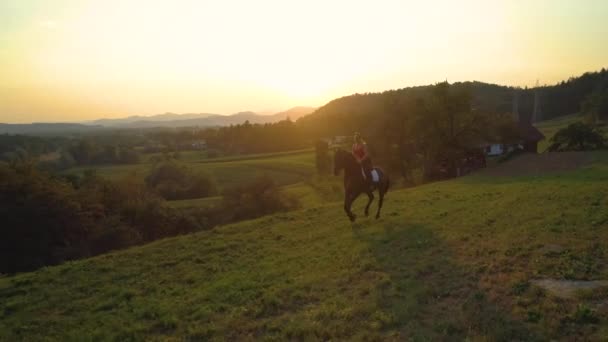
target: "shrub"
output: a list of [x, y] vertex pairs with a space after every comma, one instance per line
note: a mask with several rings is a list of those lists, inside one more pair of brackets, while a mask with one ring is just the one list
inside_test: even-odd
[[209, 158], [216, 158], [221, 156], [221, 155], [219, 151], [214, 149], [211, 149], [207, 151], [206, 157]]
[[171, 208], [140, 179], [132, 176], [119, 181], [110, 181], [102, 179], [93, 172], [88, 172], [80, 179], [67, 179], [63, 177], [55, 177], [24, 164], [16, 164], [12, 166], [0, 165], [0, 214], [4, 219], [0, 231], [0, 273], [10, 273], [32, 270], [42, 266], [56, 264], [68, 260], [86, 257], [160, 238], [200, 230], [201, 223]]
[[605, 137], [603, 135], [595, 126], [589, 125], [581, 122], [577, 122], [569, 125], [569, 126], [558, 131], [551, 140], [552, 144], [549, 146], [548, 150], [552, 152], [571, 151], [579, 151], [600, 149], [605, 147], [606, 143]]
[[224, 217], [229, 221], [248, 219], [270, 214], [276, 212], [285, 211], [296, 208], [299, 205], [296, 199], [285, 194], [279, 189], [272, 179], [266, 176], [262, 176], [246, 184], [229, 189], [224, 194], [221, 209]]
[[0, 242], [0, 273], [31, 270], [44, 265], [57, 263], [64, 260], [87, 254], [85, 246], [87, 238], [87, 232], [98, 228], [93, 214], [88, 207], [81, 204], [77, 192], [67, 183], [50, 177], [28, 165], [20, 165], [13, 167], [0, 167], [0, 215], [3, 219]]
[[146, 184], [164, 198], [168, 200], [188, 199], [206, 197], [213, 195], [217, 192], [215, 185], [209, 176], [200, 172], [195, 172], [188, 168], [174, 161], [165, 161], [154, 166], [154, 167], [146, 178]]

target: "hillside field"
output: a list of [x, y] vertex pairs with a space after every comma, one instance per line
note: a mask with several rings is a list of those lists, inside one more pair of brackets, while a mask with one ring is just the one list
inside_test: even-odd
[[[566, 340], [581, 339], [604, 340], [608, 337], [608, 287], [579, 291], [570, 297], [562, 297], [537, 286], [537, 280], [608, 280], [608, 202], [608, 156], [605, 152], [585, 153], [585, 161], [553, 173], [531, 166], [526, 173], [515, 167], [510, 175], [485, 173], [388, 193], [381, 220], [360, 217], [354, 225], [348, 221], [339, 202], [315, 206], [313, 200], [304, 209], [225, 226], [209, 231], [162, 240], [143, 246], [0, 279], [0, 340], [257, 340], [364, 339], [411, 340]], [[354, 211], [361, 215], [364, 201], [361, 197]]]
[[[298, 183], [311, 178], [315, 174], [314, 153], [310, 150], [302, 150], [287, 152], [237, 156], [208, 159], [200, 152], [182, 152], [179, 161], [196, 171], [204, 172], [210, 175], [221, 190], [241, 184], [258, 176], [266, 175], [272, 178], [280, 186]], [[117, 179], [133, 174], [145, 177], [153, 165], [149, 155], [143, 163], [122, 165], [106, 165], [81, 167], [69, 169], [64, 173], [80, 174], [89, 169], [94, 169], [98, 175], [111, 179]]]

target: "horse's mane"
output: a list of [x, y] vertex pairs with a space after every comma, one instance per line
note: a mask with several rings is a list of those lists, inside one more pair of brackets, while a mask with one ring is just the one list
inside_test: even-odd
[[336, 151], [336, 154], [338, 154], [342, 155], [346, 157], [347, 156], [353, 157], [354, 160], [354, 156], [352, 156], [352, 154], [342, 148], [338, 148]]
[[340, 158], [342, 158], [344, 163], [348, 163], [351, 165], [343, 165], [345, 168], [349, 166], [352, 166], [357, 164], [354, 156], [349, 152], [339, 147], [336, 151], [336, 156], [340, 156]]

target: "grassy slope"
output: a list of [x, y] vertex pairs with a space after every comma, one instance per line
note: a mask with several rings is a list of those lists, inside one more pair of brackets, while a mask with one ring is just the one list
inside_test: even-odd
[[[382, 220], [362, 218], [353, 226], [346, 220], [339, 203], [253, 220], [187, 236], [163, 240], [145, 246], [12, 277], [0, 278], [0, 340], [49, 338], [72, 339], [146, 339], [189, 338], [195, 340], [220, 339], [289, 339], [302, 338], [325, 339], [367, 338], [462, 339], [571, 339], [583, 337], [606, 340], [608, 333], [605, 307], [595, 305], [602, 297], [577, 300], [560, 300], [530, 285], [529, 280], [539, 278], [608, 279], [607, 259], [608, 217], [608, 165], [604, 154], [595, 154], [603, 162], [572, 172], [551, 175], [502, 178], [469, 177], [388, 193]], [[543, 247], [558, 244], [566, 249], [558, 253], [545, 253]], [[360, 213], [363, 200], [358, 200], [356, 211]]]

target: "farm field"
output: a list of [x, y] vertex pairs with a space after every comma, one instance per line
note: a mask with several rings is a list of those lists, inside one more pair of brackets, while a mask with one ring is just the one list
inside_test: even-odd
[[[608, 280], [608, 261], [608, 155], [604, 152], [549, 156], [569, 166], [551, 172], [533, 164], [547, 162], [536, 155], [522, 161], [517, 157], [501, 166], [506, 172], [490, 172], [388, 193], [380, 221], [361, 217], [353, 225], [346, 219], [340, 202], [313, 205], [318, 200], [304, 183], [295, 183], [285, 188], [299, 194], [311, 204], [301, 210], [220, 227], [209, 231], [158, 241], [147, 245], [0, 279], [0, 340], [225, 340], [387, 339], [392, 340], [605, 340], [608, 336], [608, 287], [577, 290], [567, 296], [540, 286], [543, 282]], [[361, 215], [364, 199], [358, 199], [354, 212]], [[324, 193], [322, 186], [316, 196], [333, 191], [330, 181]]]
[[[311, 207], [318, 206], [323, 203], [339, 201], [342, 199], [340, 183], [338, 177], [334, 178], [329, 177], [322, 179], [315, 178], [311, 181], [302, 182], [286, 185], [282, 187], [282, 191], [298, 199], [298, 201], [301, 207]], [[178, 200], [168, 201], [169, 205], [175, 208], [200, 208], [213, 206], [221, 202], [222, 196], [215, 196], [211, 197], [185, 200]]]
[[[263, 175], [270, 177], [280, 186], [297, 183], [309, 179], [314, 175], [314, 153], [310, 150], [295, 151], [270, 154], [248, 155], [233, 157], [225, 157], [214, 159], [204, 159], [200, 153], [196, 152], [185, 153], [179, 158], [182, 162], [195, 171], [205, 172], [214, 179], [220, 191]], [[66, 173], [79, 174], [88, 169], [95, 169], [98, 175], [112, 179], [117, 179], [133, 174], [145, 177], [153, 165], [148, 157], [148, 162], [137, 164], [96, 166], [92, 167], [74, 168], [66, 171]], [[195, 158], [195, 154], [201, 155], [200, 159]]]

